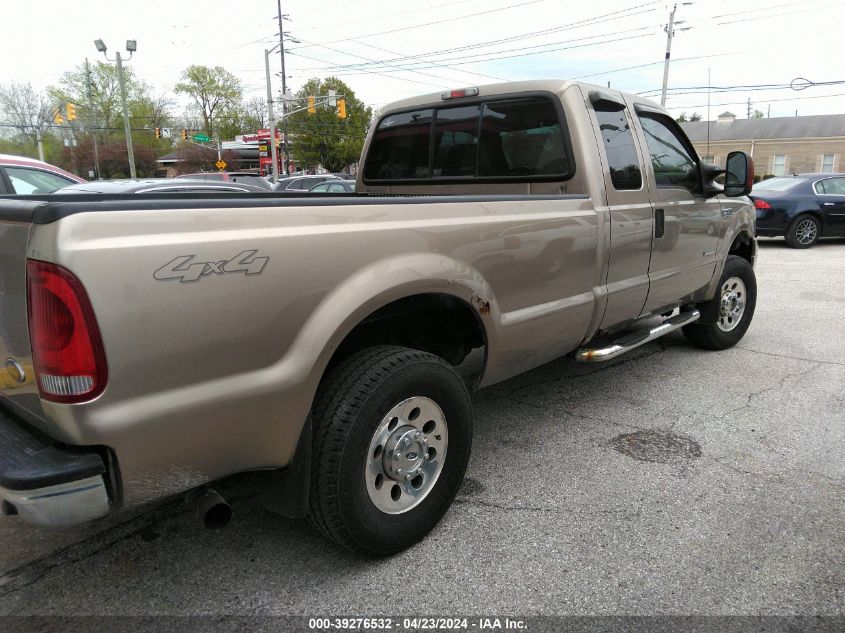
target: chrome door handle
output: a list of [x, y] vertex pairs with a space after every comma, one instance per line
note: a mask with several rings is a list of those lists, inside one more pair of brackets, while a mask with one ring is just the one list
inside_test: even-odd
[[830, 202], [827, 202], [823, 203], [823, 206], [835, 206], [835, 203]]

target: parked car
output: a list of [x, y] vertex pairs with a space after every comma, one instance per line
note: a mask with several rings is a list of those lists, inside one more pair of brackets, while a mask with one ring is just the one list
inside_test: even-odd
[[275, 191], [305, 192], [315, 185], [329, 180], [339, 180], [339, 177], [329, 174], [323, 174], [321, 175], [308, 175], [304, 176], [283, 178], [279, 180], [274, 188]]
[[135, 194], [158, 193], [259, 193], [266, 194], [271, 192], [266, 188], [241, 182], [229, 182], [206, 180], [195, 180], [167, 178], [149, 179], [97, 181], [71, 185], [62, 189], [61, 194]]
[[756, 206], [756, 230], [758, 236], [769, 237], [784, 236], [788, 246], [795, 248], [810, 248], [822, 237], [845, 237], [845, 174], [821, 174], [803, 174], [771, 178], [755, 184], [750, 195]]
[[24, 195], [50, 193], [72, 184], [86, 182], [85, 180], [60, 168], [39, 160], [26, 157], [0, 154], [0, 194], [9, 194]]
[[258, 174], [250, 172], [199, 172], [175, 176], [179, 179], [218, 181], [239, 182], [261, 187], [268, 190], [272, 190], [272, 185], [263, 177]]
[[311, 193], [354, 193], [356, 181], [354, 180], [328, 180], [317, 184], [307, 191]]

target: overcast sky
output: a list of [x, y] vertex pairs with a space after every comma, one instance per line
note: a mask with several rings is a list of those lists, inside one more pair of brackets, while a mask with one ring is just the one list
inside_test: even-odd
[[[555, 0], [422, 0], [416, 3], [367, 0], [303, 0], [281, 3], [290, 20], [284, 29], [301, 44], [290, 43], [286, 69], [294, 91], [311, 77], [340, 76], [365, 103], [378, 107], [400, 98], [457, 87], [535, 78], [574, 78], [660, 98], [670, 3], [608, 0], [578, 2]], [[677, 5], [667, 107], [675, 114], [696, 111], [707, 117], [709, 73], [711, 119], [727, 109], [744, 118], [749, 97], [753, 109], [775, 116], [845, 113], [845, 65], [842, 45], [845, 4], [840, 0], [743, 0], [701, 0]], [[138, 50], [130, 63], [136, 74], [156, 87], [157, 93], [170, 93], [182, 70], [190, 64], [221, 65], [241, 78], [248, 96], [265, 96], [263, 51], [277, 43], [276, 0], [192, 0], [139, 2], [79, 0], [51, 1], [4, 3], [0, 83], [27, 81], [40, 88], [57, 83], [62, 73], [89, 59], [102, 59], [92, 41], [100, 37], [108, 44], [110, 56], [130, 38], [138, 40]], [[827, 85], [810, 85], [798, 92], [788, 85], [798, 77], [818, 83], [843, 81]], [[280, 72], [279, 55], [272, 55], [271, 71]], [[280, 88], [279, 76], [274, 76], [274, 92]], [[743, 85], [739, 90], [719, 91]]]

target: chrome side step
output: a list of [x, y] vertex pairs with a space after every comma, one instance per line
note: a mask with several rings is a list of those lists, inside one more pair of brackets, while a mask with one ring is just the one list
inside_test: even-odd
[[660, 337], [678, 329], [699, 319], [700, 313], [697, 309], [687, 312], [682, 312], [666, 320], [659, 325], [649, 330], [638, 331], [627, 335], [619, 339], [607, 347], [594, 349], [590, 348], [580, 348], [576, 354], [576, 360], [580, 362], [600, 362], [610, 360]]

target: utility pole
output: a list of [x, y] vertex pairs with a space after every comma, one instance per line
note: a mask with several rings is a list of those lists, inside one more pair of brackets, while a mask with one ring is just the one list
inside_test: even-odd
[[269, 120], [268, 124], [270, 131], [271, 161], [272, 159], [272, 182], [277, 183], [279, 178], [278, 161], [278, 154], [276, 146], [276, 124], [274, 114], [270, 75], [269, 55], [271, 51], [265, 49], [265, 66], [267, 95], [268, 115]]
[[[86, 93], [90, 115], [93, 119], [94, 113], [93, 102], [91, 90], [91, 77], [89, 63], [86, 56], [85, 62], [86, 84]], [[95, 130], [89, 128], [93, 142], [93, 150], [95, 166], [95, 178], [99, 180], [100, 176], [99, 157], [97, 139]]]
[[667, 40], [664, 65], [664, 69], [661, 99], [661, 106], [665, 106], [667, 89], [672, 40], [674, 33], [674, 19], [677, 5], [674, 5], [670, 15], [668, 25], [666, 29], [667, 36]]
[[44, 161], [44, 157], [43, 142], [42, 133], [40, 127], [41, 123], [39, 123], [39, 127], [36, 128], [36, 137], [37, 147], [39, 155], [39, 160]]
[[[661, 106], [665, 106], [668, 83], [668, 79], [672, 42], [674, 34], [675, 18], [675, 13], [677, 8], [677, 4], [675, 4], [670, 14], [668, 26], [665, 29], [667, 36], [667, 40], [664, 65], [664, 71], [661, 98]], [[689, 5], [693, 2], [682, 2], [681, 5]], [[688, 30], [689, 27], [685, 27], [680, 30]], [[682, 22], [678, 22], [680, 25]]]
[[[286, 77], [283, 18], [281, 0], [277, 0], [279, 35], [279, 42], [281, 63], [282, 85], [282, 100], [283, 136], [285, 162], [284, 167], [284, 174], [288, 175], [289, 158], [288, 141], [288, 126], [286, 112], [286, 102], [287, 94]], [[271, 142], [275, 147], [275, 138], [271, 138]], [[267, 102], [271, 101], [269, 94]]]
[[749, 96], [747, 103], [747, 118], [751, 118], [752, 111], [751, 108], [751, 101]]

